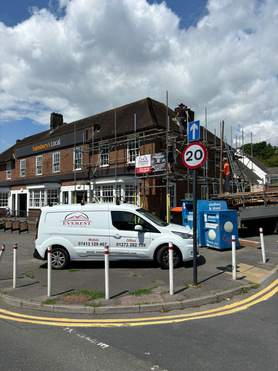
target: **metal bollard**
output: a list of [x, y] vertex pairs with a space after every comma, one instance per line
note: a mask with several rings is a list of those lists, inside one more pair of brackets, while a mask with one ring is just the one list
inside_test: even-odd
[[174, 281], [173, 276], [174, 278], [173, 271], [173, 243], [169, 242], [169, 253], [168, 251], [169, 257], [169, 281], [170, 295], [173, 295], [174, 293]]
[[13, 288], [16, 288], [17, 286], [17, 244], [14, 244], [13, 251]]
[[2, 245], [0, 255], [0, 262], [2, 257], [2, 256], [5, 250], [5, 245]]
[[236, 268], [237, 270], [236, 261], [236, 250], [235, 235], [232, 235], [232, 270], [233, 280], [236, 280]]
[[261, 246], [262, 256], [262, 260], [265, 265], [266, 262], [265, 248], [264, 241], [263, 232], [263, 228], [261, 228], [259, 229], [260, 235]]
[[49, 298], [52, 294], [52, 248], [53, 247], [49, 246], [47, 252], [47, 278], [48, 276], [47, 283], [47, 295]]
[[105, 258], [105, 299], [110, 299], [109, 288], [109, 246], [105, 246], [105, 252], [104, 250]]

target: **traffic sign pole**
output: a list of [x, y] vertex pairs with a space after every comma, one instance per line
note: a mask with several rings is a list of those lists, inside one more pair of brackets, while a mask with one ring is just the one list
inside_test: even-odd
[[196, 142], [187, 145], [183, 152], [182, 159], [183, 163], [187, 168], [192, 169], [193, 175], [193, 278], [194, 286], [198, 285], [197, 284], [197, 168], [201, 166], [205, 162], [207, 158], [207, 151], [203, 144]]
[[197, 196], [196, 198], [197, 192], [197, 169], [194, 169], [193, 172], [193, 282], [194, 286], [197, 286]]

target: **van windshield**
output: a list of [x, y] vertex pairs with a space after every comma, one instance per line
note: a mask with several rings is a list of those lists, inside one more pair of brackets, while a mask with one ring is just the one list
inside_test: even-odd
[[157, 225], [160, 226], [167, 226], [168, 224], [169, 223], [165, 222], [158, 217], [145, 210], [141, 208], [137, 209], [136, 211], [139, 213], [148, 218]]

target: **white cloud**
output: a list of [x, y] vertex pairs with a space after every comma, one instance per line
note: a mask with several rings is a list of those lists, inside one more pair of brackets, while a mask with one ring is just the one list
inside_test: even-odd
[[278, 119], [277, 97], [278, 87], [278, 58], [277, 49], [278, 5], [276, 0], [248, 0], [210, 0], [207, 5], [208, 15], [202, 18], [194, 28], [180, 29], [178, 16], [170, 10], [166, 3], [150, 5], [144, 0], [60, 0], [59, 5], [66, 11], [59, 17], [45, 9], [41, 10], [33, 9], [32, 17], [12, 28], [0, 23], [0, 51], [1, 55], [0, 70], [0, 122], [29, 117], [39, 123], [48, 124], [50, 112], [61, 112], [67, 122], [110, 109], [148, 96], [165, 103], [165, 91], [169, 90], [169, 103], [172, 108], [180, 101], [187, 103], [195, 112], [196, 119], [200, 118], [202, 125], [205, 106], [208, 110], [208, 127], [212, 132], [223, 119], [228, 127], [241, 124], [247, 136], [253, 131], [255, 143], [264, 139], [278, 146], [278, 136], [268, 134], [274, 130]]

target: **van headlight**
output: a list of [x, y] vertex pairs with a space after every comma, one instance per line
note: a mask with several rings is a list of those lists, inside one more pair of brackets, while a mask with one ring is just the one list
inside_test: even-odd
[[193, 235], [186, 233], [180, 232], [176, 232], [172, 231], [172, 233], [179, 236], [184, 239], [189, 239], [191, 238], [192, 240], [193, 236]]

